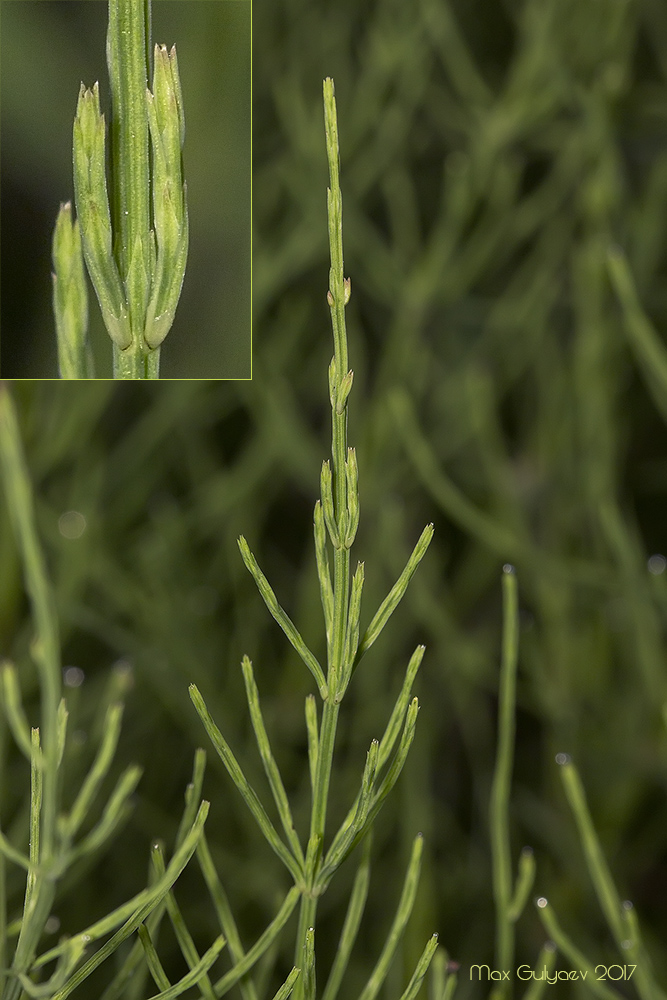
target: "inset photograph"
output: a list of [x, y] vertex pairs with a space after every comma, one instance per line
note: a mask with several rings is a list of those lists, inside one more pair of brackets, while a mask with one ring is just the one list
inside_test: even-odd
[[251, 379], [251, 3], [247, 0], [152, 0], [51, 0], [4, 1], [0, 5], [2, 27], [1, 58], [1, 376], [14, 379]]

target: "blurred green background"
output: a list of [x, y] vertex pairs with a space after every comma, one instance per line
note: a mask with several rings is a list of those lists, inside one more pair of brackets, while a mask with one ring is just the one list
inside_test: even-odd
[[[184, 159], [190, 222], [190, 247], [187, 271], [174, 325], [161, 353], [161, 378], [251, 378], [250, 227], [251, 203], [251, 8], [247, 0], [158, 0], [153, 5], [153, 42], [177, 46], [186, 117]], [[51, 241], [59, 204], [73, 198], [72, 161], [72, 128], [80, 83], [100, 82], [102, 110], [109, 115], [110, 101], [106, 56], [107, 4], [98, 0], [10, 0], [1, 6], [1, 128], [2, 205], [1, 234], [2, 375], [11, 378], [58, 378], [55, 333], [51, 302]], [[90, 330], [99, 378], [111, 378], [111, 347], [93, 290], [90, 286]]]
[[[397, 998], [433, 929], [460, 963], [494, 962], [488, 807], [495, 748], [502, 564], [516, 565], [521, 597], [521, 645], [512, 826], [513, 856], [529, 843], [538, 861], [535, 894], [548, 896], [562, 924], [595, 964], [618, 961], [598, 906], [553, 759], [557, 751], [573, 754], [620, 895], [635, 904], [660, 981], [667, 981], [666, 649], [667, 573], [665, 396], [637, 361], [607, 275], [605, 254], [612, 243], [625, 249], [645, 311], [660, 332], [667, 328], [665, 220], [667, 204], [667, 14], [658, 0], [457, 0], [377, 1], [255, 0], [253, 10], [253, 298], [255, 347], [252, 382], [93, 389], [24, 383], [16, 388], [63, 625], [66, 659], [87, 674], [76, 695], [84, 734], [115, 662], [133, 665], [122, 754], [147, 764], [132, 820], [116, 853], [61, 903], [61, 924], [73, 929], [136, 889], [143, 880], [151, 837], [173, 837], [194, 746], [206, 742], [185, 690], [194, 679], [250, 778], [264, 788], [244, 701], [240, 656], [251, 655], [272, 741], [303, 834], [308, 805], [303, 700], [312, 682], [261, 603], [237, 551], [235, 537], [243, 531], [280, 599], [319, 656], [324, 647], [310, 525], [321, 463], [330, 445], [326, 368], [332, 352], [327, 304], [326, 168], [321, 99], [322, 77], [335, 76], [341, 141], [345, 268], [353, 281], [348, 316], [353, 383], [348, 430], [360, 462], [361, 524], [353, 557], [366, 561], [363, 628], [399, 573], [425, 522], [434, 521], [437, 534], [402, 606], [355, 676], [342, 715], [339, 762], [332, 793], [332, 828], [354, 796], [369, 741], [382, 732], [413, 646], [428, 646], [416, 687], [422, 706], [410, 759], [377, 824], [369, 904], [344, 995], [356, 996], [384, 942], [413, 836], [425, 832], [425, 863], [414, 919], [384, 996]], [[286, 880], [211, 751], [205, 791], [214, 801], [207, 831], [247, 945], [276, 911]], [[3, 521], [0, 643], [27, 671], [28, 624], [12, 545]], [[321, 902], [318, 965], [322, 980], [331, 962], [353, 873], [348, 864]], [[178, 892], [203, 948], [213, 933], [200, 885], [188, 876]], [[517, 963], [533, 963], [546, 935], [531, 903], [517, 926]], [[57, 519], [70, 508], [84, 513], [88, 528], [78, 540], [62, 537]], [[7, 802], [20, 802], [27, 777], [17, 761]], [[287, 934], [274, 980], [292, 965]], [[463, 976], [458, 996], [486, 996]], [[549, 995], [586, 997], [570, 984]]]

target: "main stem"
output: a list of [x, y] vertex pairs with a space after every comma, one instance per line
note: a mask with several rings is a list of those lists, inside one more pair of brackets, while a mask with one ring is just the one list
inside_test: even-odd
[[[338, 412], [335, 391], [348, 370], [347, 338], [344, 312], [345, 302], [342, 237], [342, 201], [339, 182], [339, 150], [333, 81], [327, 78], [324, 82], [324, 102], [327, 152], [330, 176], [330, 188], [328, 192], [328, 219], [331, 263], [328, 299], [331, 311], [334, 340], [334, 376], [332, 380], [332, 441], [334, 508], [339, 538], [334, 547], [334, 599], [333, 630], [327, 676], [328, 694], [323, 706], [315, 781], [312, 793], [310, 845], [318, 844], [318, 849], [312, 859], [307, 886], [302, 894], [294, 963], [302, 968], [307, 930], [314, 927], [319, 893], [317, 876], [323, 851], [328, 797], [340, 704], [337, 699], [338, 684], [342, 683], [349, 607], [349, 549], [343, 545], [343, 530], [347, 509], [347, 483], [345, 469], [347, 450], [347, 407]], [[303, 999], [303, 975], [296, 981], [295, 1000]]]
[[41, 704], [42, 798], [40, 818], [39, 872], [29, 872], [23, 918], [12, 965], [13, 974], [8, 980], [2, 995], [6, 1000], [17, 1000], [24, 991], [17, 974], [29, 972], [55, 895], [55, 881], [50, 870], [57, 853], [56, 835], [58, 792], [58, 709], [61, 689], [61, 666], [58, 621], [54, 598], [36, 531], [32, 490], [21, 444], [16, 411], [5, 383], [0, 383], [0, 461], [9, 510], [21, 557], [26, 587], [30, 601], [35, 631], [31, 653], [38, 669]]
[[132, 345], [124, 351], [114, 344], [114, 378], [140, 379], [158, 378], [159, 351], [147, 353], [144, 344], [144, 325], [152, 275], [150, 217], [150, 178], [147, 106], [146, 102], [151, 42], [151, 0], [109, 0], [109, 21], [107, 41], [107, 58], [112, 97], [111, 158], [115, 244], [114, 253], [128, 301], [132, 338]]

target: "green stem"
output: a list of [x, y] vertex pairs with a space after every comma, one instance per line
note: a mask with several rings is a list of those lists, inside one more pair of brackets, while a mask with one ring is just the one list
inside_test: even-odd
[[[510, 968], [514, 949], [514, 924], [510, 917], [512, 898], [509, 811], [515, 730], [515, 695], [518, 652], [518, 603], [516, 575], [513, 566], [505, 565], [503, 575], [503, 641], [500, 685], [499, 724], [496, 763], [491, 793], [490, 826], [493, 867], [493, 885], [496, 914], [496, 967], [500, 969]], [[503, 983], [492, 992], [493, 999], [507, 996], [509, 988]]]
[[121, 350], [114, 342], [113, 349], [113, 379], [159, 379], [159, 369], [160, 349], [158, 348], [147, 353], [142, 349], [141, 344], [133, 344], [126, 350]]
[[[327, 679], [328, 693], [323, 708], [311, 809], [310, 844], [320, 843], [312, 862], [312, 870], [307, 873], [308, 884], [302, 896], [294, 964], [302, 968], [308, 929], [314, 926], [320, 888], [317, 883], [317, 875], [321, 862], [336, 732], [340, 704], [336, 697], [339, 685], [343, 683], [344, 663], [349, 608], [350, 564], [349, 549], [344, 546], [348, 509], [347, 482], [345, 466], [347, 454], [347, 406], [337, 404], [338, 387], [347, 373], [348, 359], [347, 338], [344, 309], [346, 293], [343, 266], [342, 223], [342, 200], [339, 181], [339, 152], [336, 110], [333, 81], [328, 79], [324, 81], [324, 102], [327, 152], [330, 176], [330, 187], [328, 193], [328, 218], [331, 262], [328, 298], [331, 311], [334, 342], [333, 376], [330, 380], [332, 411], [332, 443], [334, 510], [339, 540], [334, 549], [333, 610], [333, 627]], [[303, 998], [304, 976], [296, 982], [295, 1000]]]
[[114, 343], [114, 378], [137, 379], [158, 378], [159, 354], [151, 358], [144, 348], [144, 325], [152, 278], [150, 215], [150, 179], [147, 98], [151, 37], [151, 0], [109, 0], [109, 22], [107, 44], [107, 57], [112, 96], [111, 165], [113, 184], [114, 254], [124, 286], [129, 309], [132, 343], [125, 351]]
[[148, 123], [146, 99], [150, 37], [150, 8], [148, 0], [109, 0], [109, 18], [107, 48], [107, 56], [112, 98], [111, 157], [114, 197], [114, 229], [116, 236], [115, 254], [121, 276], [126, 280], [129, 269], [131, 251], [137, 240], [147, 240], [150, 223]]
[[[36, 532], [32, 490], [21, 445], [16, 412], [8, 389], [4, 383], [0, 385], [0, 460], [10, 516], [21, 557], [36, 633], [31, 649], [39, 673], [41, 694], [41, 723], [40, 802], [33, 789], [32, 820], [39, 829], [39, 868], [28, 873], [25, 910], [12, 967], [13, 973], [26, 973], [31, 966], [54, 898], [55, 882], [48, 872], [57, 851], [56, 834], [58, 787], [58, 710], [61, 690], [61, 665], [58, 622], [53, 594], [49, 582], [43, 555]], [[22, 991], [19, 980], [13, 976], [8, 982], [5, 994], [6, 1000], [16, 1000]]]

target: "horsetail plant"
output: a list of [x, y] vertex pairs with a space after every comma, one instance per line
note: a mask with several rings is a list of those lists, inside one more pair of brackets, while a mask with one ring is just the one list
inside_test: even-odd
[[[59, 629], [55, 603], [35, 525], [33, 497], [21, 446], [15, 409], [6, 383], [0, 383], [0, 469], [36, 631], [29, 651], [38, 673], [41, 719], [31, 729], [21, 696], [21, 668], [6, 659], [0, 664], [0, 720], [7, 725], [19, 751], [28, 759], [30, 771], [28, 850], [16, 843], [15, 823], [11, 835], [0, 829], [0, 996], [5, 1000], [40, 997], [64, 1000], [127, 939], [142, 928], [140, 936], [104, 996], [120, 996], [129, 975], [135, 975], [145, 951], [150, 970], [155, 972], [155, 957], [148, 941], [166, 909], [173, 919], [172, 886], [196, 850], [208, 812], [209, 802], [200, 801], [205, 755], [201, 750], [196, 753], [193, 780], [186, 795], [186, 805], [171, 859], [165, 862], [160, 845], [155, 844], [152, 851], [154, 878], [147, 888], [73, 937], [64, 937], [56, 947], [37, 955], [56, 900], [59, 883], [76, 868], [77, 863], [99, 851], [128, 817], [131, 797], [141, 777], [142, 768], [131, 764], [120, 776], [97, 821], [90, 826], [91, 813], [113, 761], [120, 735], [123, 706], [118, 699], [127, 683], [122, 672], [111, 676], [99, 750], [69, 809], [64, 809], [63, 771], [71, 750], [67, 704], [62, 692]], [[170, 1000], [204, 978], [226, 942], [221, 934], [200, 958], [186, 940], [180, 942], [190, 970], [178, 983], [165, 985], [161, 976], [155, 999]], [[8, 914], [8, 863], [26, 871], [24, 903], [20, 914]], [[86, 951], [103, 937], [109, 938], [82, 964]], [[45, 966], [56, 963], [49, 979], [39, 979]], [[81, 835], [84, 824], [91, 828]]]
[[[404, 570], [362, 636], [359, 629], [364, 573], [362, 562], [351, 577], [350, 554], [359, 521], [358, 471], [355, 450], [347, 447], [347, 405], [354, 378], [348, 364], [345, 307], [350, 297], [350, 280], [344, 278], [342, 236], [342, 200], [339, 179], [339, 148], [333, 80], [324, 80], [326, 146], [330, 177], [327, 205], [331, 264], [327, 296], [333, 328], [334, 354], [329, 369], [329, 393], [332, 412], [332, 462], [323, 462], [319, 497], [314, 510], [314, 542], [324, 621], [327, 657], [325, 670], [280, 604], [243, 536], [239, 538], [240, 553], [267, 607], [312, 675], [322, 704], [319, 720], [315, 694], [308, 694], [305, 704], [311, 794], [310, 827], [307, 842], [303, 846], [294, 827], [291, 809], [264, 725], [252, 663], [244, 656], [242, 666], [251, 719], [263, 765], [285, 836], [280, 836], [207, 709], [203, 697], [195, 684], [190, 689], [192, 700], [223, 763], [274, 852], [284, 864], [293, 882], [285, 901], [291, 910], [299, 906], [293, 967], [302, 969], [292, 994], [299, 1000], [336, 999], [357, 935], [367, 896], [372, 826], [383, 803], [397, 781], [414, 737], [419, 705], [410, 692], [425, 650], [421, 645], [412, 653], [401, 689], [382, 738], [371, 741], [356, 798], [336, 834], [326, 843], [328, 805], [339, 713], [348, 685], [363, 654], [370, 648], [402, 598], [411, 577], [426, 552], [434, 530], [431, 524], [424, 530]], [[316, 985], [315, 952], [318, 902], [341, 864], [359, 844], [362, 850], [334, 965], [323, 990]], [[384, 946], [359, 1000], [371, 1000], [379, 993], [414, 904], [423, 846], [421, 833], [414, 840], [398, 908]], [[412, 1000], [417, 994], [437, 947], [437, 935], [432, 935], [400, 1000]]]
[[[185, 273], [189, 238], [186, 186], [182, 176], [182, 151], [185, 130], [183, 104], [175, 45], [169, 53], [165, 46], [155, 45], [152, 93], [148, 88], [151, 35], [151, 0], [109, 0], [107, 59], [111, 87], [112, 117], [110, 136], [111, 205], [108, 197], [105, 155], [105, 119], [100, 110], [99, 83], [90, 90], [81, 84], [73, 132], [74, 186], [78, 221], [72, 225], [70, 203], [61, 206], [54, 236], [54, 304], [61, 378], [94, 378], [87, 336], [87, 299], [81, 259], [82, 252], [113, 347], [113, 376], [122, 379], [158, 379], [160, 346], [171, 328]], [[149, 163], [149, 134], [153, 158]]]

